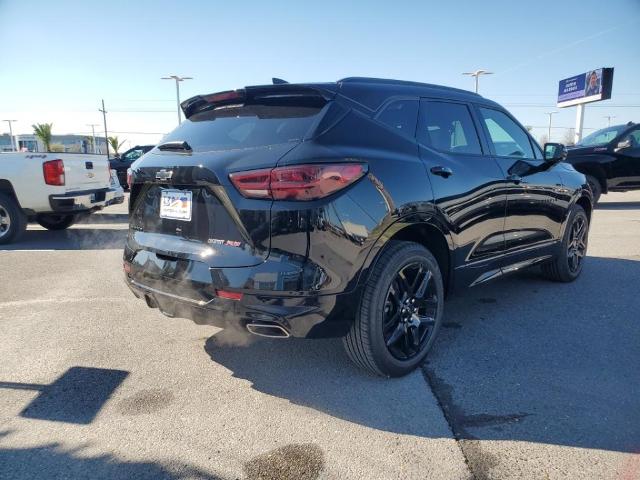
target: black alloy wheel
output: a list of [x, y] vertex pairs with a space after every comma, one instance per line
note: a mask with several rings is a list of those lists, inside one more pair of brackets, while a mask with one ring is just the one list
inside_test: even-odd
[[573, 273], [577, 273], [580, 269], [587, 250], [587, 240], [588, 224], [585, 216], [580, 215], [575, 217], [571, 227], [569, 241], [567, 249], [567, 258], [569, 270]]
[[557, 254], [552, 260], [542, 265], [542, 271], [545, 276], [551, 280], [562, 282], [571, 282], [578, 278], [582, 271], [585, 261], [588, 243], [589, 219], [585, 211], [581, 206], [576, 204], [572, 208], [564, 233], [561, 245]]
[[444, 283], [438, 262], [428, 249], [416, 242], [390, 241], [386, 248], [381, 252], [363, 289], [358, 313], [343, 343], [350, 358], [358, 366], [376, 375], [396, 377], [408, 374], [423, 362], [435, 339], [442, 321], [444, 302]]
[[403, 267], [396, 275], [388, 289], [383, 314], [383, 335], [386, 346], [394, 357], [400, 360], [408, 360], [419, 354], [427, 343], [433, 333], [439, 305], [434, 277], [428, 266], [425, 262], [414, 262]]

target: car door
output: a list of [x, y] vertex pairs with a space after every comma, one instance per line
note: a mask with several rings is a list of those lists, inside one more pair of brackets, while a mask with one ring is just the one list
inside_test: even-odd
[[613, 142], [612, 149], [615, 160], [611, 167], [611, 182], [617, 188], [623, 189], [626, 188], [633, 189], [640, 188], [640, 125], [624, 134], [617, 140]]
[[504, 249], [503, 229], [506, 206], [505, 179], [503, 172], [490, 154], [486, 144], [480, 135], [469, 104], [446, 100], [425, 98], [421, 100], [417, 135], [421, 157], [426, 165], [434, 194], [435, 205], [451, 233], [455, 246], [453, 262], [458, 270], [454, 276], [458, 285], [473, 283], [490, 269], [493, 261]]
[[565, 214], [565, 205], [558, 200], [563, 193], [561, 176], [551, 164], [545, 162], [541, 150], [531, 138], [523, 127], [504, 111], [494, 108], [478, 106], [477, 111], [491, 151], [506, 177], [508, 186], [505, 225], [505, 252], [512, 252], [538, 245], [542, 246], [559, 238]]

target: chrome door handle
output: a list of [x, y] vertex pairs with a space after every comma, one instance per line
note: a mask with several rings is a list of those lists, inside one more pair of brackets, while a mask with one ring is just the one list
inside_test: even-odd
[[435, 175], [442, 176], [443, 178], [447, 178], [453, 174], [453, 170], [448, 167], [440, 166], [435, 166], [430, 169], [431, 173]]

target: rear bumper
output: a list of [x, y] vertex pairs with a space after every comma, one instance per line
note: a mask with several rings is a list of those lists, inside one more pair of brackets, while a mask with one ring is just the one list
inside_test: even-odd
[[124, 197], [121, 189], [113, 188], [97, 189], [50, 195], [49, 200], [52, 211], [58, 213], [74, 213], [89, 212], [101, 209], [109, 205], [123, 203]]
[[[137, 298], [144, 299], [149, 307], [158, 309], [167, 316], [191, 319], [196, 323], [216, 326], [222, 328], [232, 327], [246, 329], [248, 324], [255, 324], [281, 327], [289, 336], [307, 338], [343, 337], [350, 328], [358, 306], [360, 293], [358, 289], [352, 293], [317, 295], [311, 293], [287, 296], [275, 295], [271, 292], [243, 291], [241, 300], [233, 300], [219, 296], [213, 284], [179, 281], [157, 277], [151, 278], [136, 270], [136, 265], [126, 264], [131, 271], [125, 274], [126, 284]], [[222, 273], [212, 271], [212, 279]]]

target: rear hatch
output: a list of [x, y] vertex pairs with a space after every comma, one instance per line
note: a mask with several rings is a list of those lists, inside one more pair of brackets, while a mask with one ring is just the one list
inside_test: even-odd
[[66, 192], [72, 192], [108, 188], [110, 185], [110, 179], [111, 175], [109, 165], [106, 156], [79, 154], [61, 154], [64, 166], [65, 182]]
[[230, 182], [229, 173], [275, 167], [280, 159], [308, 137], [321, 117], [328, 102], [327, 94], [311, 88], [273, 86], [269, 87], [249, 87], [243, 90], [193, 98], [183, 103], [186, 119], [178, 128], [164, 138], [157, 147], [132, 165], [134, 180], [131, 196], [130, 248], [156, 252], [161, 258], [186, 258], [206, 263], [210, 267], [240, 267], [258, 265], [268, 257], [270, 248], [270, 217], [271, 199], [245, 199]]

